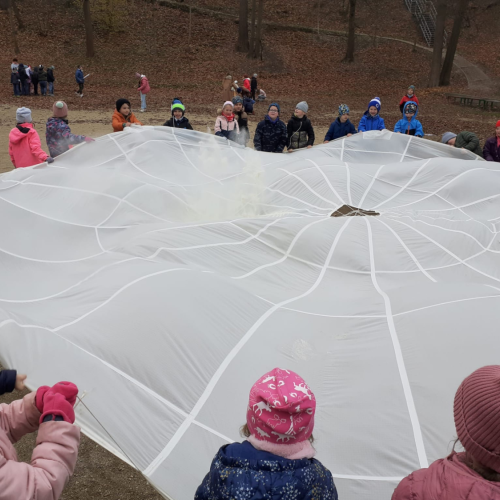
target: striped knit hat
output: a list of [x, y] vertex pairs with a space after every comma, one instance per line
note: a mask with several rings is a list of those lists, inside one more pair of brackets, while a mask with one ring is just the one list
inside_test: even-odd
[[182, 102], [179, 98], [174, 98], [172, 102], [171, 108], [172, 116], [175, 109], [178, 109], [182, 111], [182, 114], [184, 117], [185, 107]]
[[460, 441], [467, 452], [483, 465], [500, 473], [500, 365], [493, 365], [480, 368], [467, 377], [460, 386], [455, 396], [454, 405], [454, 417], [457, 434]]

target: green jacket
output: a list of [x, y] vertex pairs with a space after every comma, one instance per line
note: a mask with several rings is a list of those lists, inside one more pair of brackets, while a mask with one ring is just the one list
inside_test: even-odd
[[479, 139], [473, 132], [463, 131], [458, 134], [456, 138], [455, 147], [459, 148], [463, 148], [468, 150], [474, 153], [482, 158], [483, 157], [482, 150]]

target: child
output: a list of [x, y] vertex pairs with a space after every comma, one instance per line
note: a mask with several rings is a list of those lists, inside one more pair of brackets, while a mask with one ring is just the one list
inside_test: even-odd
[[55, 67], [54, 66], [50, 66], [47, 70], [47, 76], [48, 88], [49, 96], [54, 96], [54, 80], [55, 82], [54, 71]]
[[455, 396], [453, 412], [457, 435], [465, 451], [461, 453], [452, 452], [447, 458], [437, 460], [427, 468], [418, 470], [403, 479], [394, 492], [391, 500], [481, 500], [498, 500], [500, 496], [500, 365], [494, 365], [480, 368], [467, 377], [460, 386]]
[[184, 115], [185, 111], [185, 107], [182, 102], [179, 98], [175, 98], [172, 102], [171, 109], [172, 117], [164, 123], [164, 126], [185, 129], [189, 130], [193, 130], [193, 128], [189, 122], [189, 121]]
[[51, 157], [55, 158], [61, 154], [69, 150], [69, 146], [85, 142], [93, 142], [95, 139], [81, 135], [73, 135], [69, 126], [67, 117], [68, 113], [68, 108], [66, 103], [62, 101], [56, 101], [53, 106], [53, 117], [49, 118], [46, 125], [46, 140]]
[[496, 124], [496, 130], [494, 136], [486, 140], [483, 151], [483, 156], [486, 161], [499, 162], [500, 164], [500, 120], [498, 120]]
[[85, 80], [82, 66], [78, 64], [75, 74], [75, 78], [76, 82], [78, 85], [78, 91], [75, 93], [81, 97], [83, 97], [83, 92], [84, 84]]
[[279, 120], [280, 107], [278, 103], [271, 103], [268, 109], [268, 113], [264, 119], [257, 126], [254, 138], [254, 149], [258, 151], [277, 153], [282, 153], [287, 143], [287, 128], [283, 121]]
[[[196, 491], [195, 500], [228, 499], [292, 499], [339, 500], [332, 475], [318, 460], [314, 459], [315, 451], [312, 445], [316, 401], [314, 395], [301, 377], [292, 371], [276, 368], [260, 378], [253, 386], [250, 392], [245, 425], [240, 430], [249, 440], [222, 446], [213, 459], [210, 470]], [[298, 386], [302, 388], [300, 392], [294, 389]]]
[[251, 95], [251, 83], [250, 78], [246, 75], [244, 75], [243, 87], [248, 91], [248, 95]]
[[358, 126], [358, 131], [361, 132], [376, 130], [380, 131], [386, 129], [384, 119], [380, 117], [379, 113], [381, 108], [381, 102], [379, 97], [375, 97], [375, 98], [371, 100], [368, 106], [368, 110], [364, 114]]
[[261, 101], [265, 100], [267, 96], [264, 90], [263, 89], [259, 89], [259, 93], [258, 100]]
[[[68, 382], [60, 382], [50, 388], [46, 386], [40, 387], [37, 392], [31, 392], [22, 399], [0, 406], [0, 483], [2, 487], [1, 497], [5, 499], [45, 499], [56, 500], [60, 498], [64, 488], [74, 471], [77, 459], [80, 436], [80, 429], [73, 424], [75, 419], [74, 406], [78, 392], [76, 385]], [[13, 444], [17, 442], [25, 435], [39, 430], [30, 464], [19, 462]], [[23, 390], [26, 375], [17, 374], [16, 370], [5, 370], [0, 373], [0, 395], [15, 390]]]
[[145, 112], [146, 110], [146, 96], [150, 91], [150, 87], [149, 82], [146, 76], [139, 73], [136, 73], [136, 77], [139, 79], [138, 90], [140, 92], [141, 100], [141, 112]]
[[395, 124], [394, 132], [409, 135], [420, 137], [424, 136], [423, 128], [419, 120], [417, 120], [418, 110], [418, 106], [415, 102], [409, 101], [404, 105], [404, 117]]
[[466, 131], [461, 131], [458, 135], [451, 132], [446, 132], [442, 137], [441, 142], [445, 144], [459, 148], [465, 149], [474, 153], [482, 158], [483, 156], [483, 151], [480, 145], [479, 139], [476, 134]]
[[252, 114], [253, 116], [254, 112], [253, 107], [255, 103], [255, 100], [254, 100], [249, 97], [244, 97], [243, 100], [243, 105], [244, 109], [247, 114]]
[[17, 123], [16, 127], [11, 130], [9, 136], [9, 153], [12, 162], [15, 168], [21, 168], [39, 164], [44, 162], [51, 163], [54, 161], [41, 147], [41, 143], [39, 135], [35, 129], [32, 120], [31, 109], [23, 107], [16, 110], [16, 119]]
[[415, 94], [415, 86], [411, 84], [408, 88], [407, 93], [401, 100], [399, 105], [401, 113], [403, 113], [406, 102], [412, 101], [419, 105], [419, 101]]
[[215, 135], [220, 136], [232, 141], [238, 142], [239, 130], [238, 122], [235, 120], [234, 109], [234, 104], [230, 101], [226, 101], [216, 120], [215, 127]]
[[123, 131], [125, 127], [130, 127], [132, 124], [141, 125], [143, 124], [136, 118], [134, 114], [131, 110], [131, 106], [130, 102], [126, 99], [118, 99], [116, 102], [116, 108], [113, 115], [112, 119], [112, 123], [113, 131], [116, 132]]
[[250, 135], [248, 127], [248, 116], [243, 107], [243, 101], [241, 97], [237, 96], [232, 99], [232, 102], [234, 106], [234, 113], [237, 120], [238, 125], [240, 132], [239, 138], [238, 142], [245, 147], [249, 139]]
[[297, 103], [295, 111], [288, 123], [287, 128], [287, 146], [288, 152], [292, 152], [297, 149], [306, 148], [312, 148], [315, 138], [314, 130], [310, 121], [307, 117], [306, 114], [308, 110], [308, 105], [306, 101]]
[[324, 140], [324, 143], [343, 137], [349, 137], [356, 133], [356, 129], [349, 119], [349, 115], [350, 111], [348, 106], [345, 104], [341, 104], [338, 111], [339, 115], [337, 119], [331, 124], [327, 133]]
[[257, 76], [256, 72], [252, 77], [251, 80], [251, 97], [255, 102], [256, 98], [256, 93], [258, 86]]
[[40, 65], [39, 68], [38, 75], [38, 79], [40, 87], [41, 95], [45, 96], [47, 92], [47, 85], [48, 77], [47, 73], [44, 69], [43, 65]]
[[20, 88], [20, 78], [17, 69], [11, 73], [11, 83], [13, 86], [14, 96], [19, 97], [21, 93]]

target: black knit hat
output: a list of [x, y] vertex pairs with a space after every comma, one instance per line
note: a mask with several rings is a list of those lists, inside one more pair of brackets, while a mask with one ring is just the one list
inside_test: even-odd
[[130, 108], [131, 106], [130, 101], [126, 99], [122, 98], [123, 99], [118, 99], [116, 102], [116, 107], [117, 111], [120, 111], [121, 107], [125, 104], [128, 104]]

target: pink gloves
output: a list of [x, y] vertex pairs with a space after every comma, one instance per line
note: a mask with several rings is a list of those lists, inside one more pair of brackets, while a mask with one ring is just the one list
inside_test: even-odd
[[85, 142], [90, 143], [88, 142], [93, 142], [96, 140], [90, 137], [85, 137]]
[[75, 420], [75, 415], [73, 407], [76, 401], [78, 390], [77, 386], [70, 382], [62, 382], [56, 383], [53, 387], [43, 386], [38, 389], [35, 400], [35, 404], [42, 415], [40, 419], [41, 424], [47, 416], [60, 417], [65, 421], [73, 424]]

